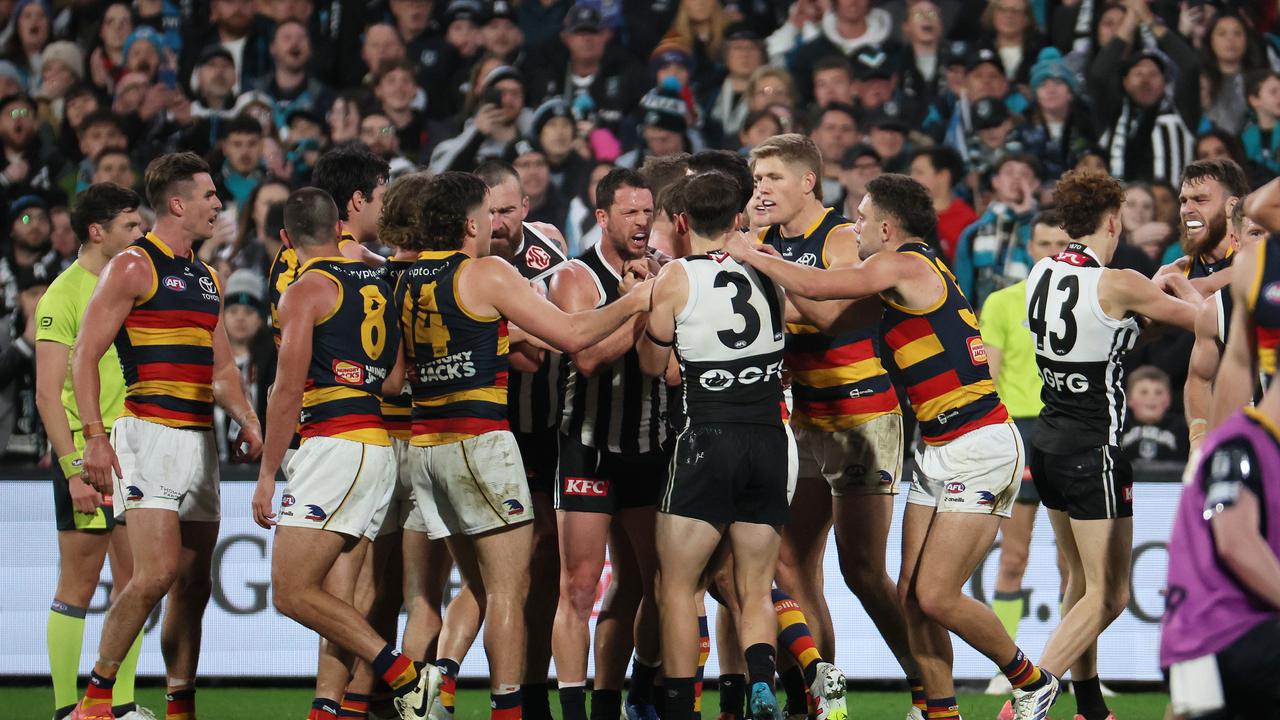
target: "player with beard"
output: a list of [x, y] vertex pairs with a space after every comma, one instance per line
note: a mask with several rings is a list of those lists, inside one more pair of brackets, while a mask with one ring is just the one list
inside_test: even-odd
[[[1214, 292], [1202, 305], [1197, 315], [1194, 344], [1188, 368], [1188, 376], [1184, 390], [1184, 401], [1190, 448], [1194, 453], [1206, 435], [1212, 410], [1212, 400], [1214, 381], [1219, 371], [1224, 349], [1230, 336], [1229, 330], [1233, 315], [1234, 302], [1230, 288], [1225, 287]], [[1269, 232], [1244, 214], [1245, 201], [1241, 200], [1233, 205], [1229, 230], [1242, 257], [1251, 246], [1268, 238]]]
[[[656, 508], [667, 463], [667, 393], [665, 383], [642, 375], [634, 346], [646, 322], [643, 316], [630, 321], [603, 341], [569, 356], [559, 443], [560, 456], [555, 494], [561, 553], [560, 596], [552, 635], [564, 720], [586, 720], [585, 685], [591, 638], [589, 623], [611, 531], [615, 534], [612, 582], [596, 625], [596, 679], [592, 705], [592, 718], [612, 720], [621, 714], [621, 690], [627, 647], [634, 641], [636, 654], [655, 670], [659, 656], [657, 620], [653, 586], [656, 564], [653, 534]], [[548, 298], [568, 313], [607, 306], [619, 301], [626, 278], [652, 276], [658, 268], [648, 249], [655, 203], [645, 179], [632, 170], [614, 169], [597, 184], [596, 215], [603, 239], [553, 276]]]
[[[261, 450], [261, 425], [246, 398], [221, 319], [221, 293], [215, 273], [195, 256], [191, 246], [212, 237], [220, 206], [208, 164], [192, 153], [163, 155], [149, 163], [144, 176], [148, 199], [157, 216], [153, 231], [113, 258], [106, 266], [86, 308], [72, 359], [73, 386], [85, 433], [84, 472], [90, 484], [104, 495], [113, 495], [116, 514], [127, 513], [135, 573], [108, 613], [87, 694], [71, 714], [72, 719], [112, 718], [112, 687], [123, 659], [161, 598], [169, 593], [162, 636], [165, 641], [169, 718], [189, 720], [195, 717], [195, 683], [203, 614], [212, 587], [211, 562], [219, 527], [218, 463], [212, 430], [213, 403], [217, 401], [242, 428], [235, 444], [241, 459], [255, 459]], [[99, 361], [114, 341], [127, 384], [123, 417], [116, 420], [109, 440], [101, 417]]]
[[[912, 658], [897, 591], [885, 568], [887, 543], [903, 455], [902, 418], [897, 396], [879, 357], [879, 341], [874, 320], [832, 336], [808, 324], [788, 323], [786, 365], [791, 372], [794, 409], [792, 424], [798, 446], [799, 476], [791, 513], [784, 531], [777, 577], [778, 585], [805, 608], [821, 655], [831, 661], [835, 655], [834, 630], [823, 590], [823, 564], [828, 534], [834, 524], [841, 572], [905, 671], [913, 690], [913, 703], [922, 701], [918, 669]], [[816, 146], [804, 135], [789, 134], [772, 137], [752, 150], [752, 167], [759, 203], [765, 207], [770, 225], [758, 238], [791, 262], [822, 269], [859, 263], [857, 240], [852, 224], [834, 209], [824, 207], [821, 194], [822, 158]], [[817, 678], [806, 675], [805, 684], [811, 688]]]
[[1232, 308], [1228, 337], [1217, 376], [1231, 378], [1230, 382], [1215, 382], [1213, 393], [1213, 411], [1209, 421], [1209, 430], [1216, 426], [1249, 401], [1254, 385], [1244, 378], [1257, 377], [1264, 393], [1268, 390], [1277, 371], [1277, 350], [1280, 346], [1280, 271], [1280, 233], [1280, 179], [1274, 179], [1248, 196], [1244, 204], [1245, 215], [1271, 234], [1265, 241], [1254, 244], [1239, 253], [1237, 272], [1240, 278], [1249, 278], [1248, 282], [1232, 282], [1230, 289]]
[[[949, 629], [1000, 666], [1017, 692], [1057, 687], [1056, 682], [1024, 657], [991, 609], [963, 593], [966, 582], [991, 547], [1001, 519], [1009, 518], [1023, 468], [1021, 440], [990, 378], [976, 320], [954, 277], [922, 239], [937, 225], [932, 200], [923, 186], [906, 176], [887, 173], [869, 183], [854, 228], [858, 265], [826, 269], [806, 267], [757, 250], [743, 237], [728, 241], [728, 254], [770, 276], [785, 288], [799, 311], [814, 320], [831, 317], [830, 310], [814, 300], [842, 300], [836, 331], [843, 325], [860, 326], [879, 317], [879, 337], [886, 351], [893, 352], [927, 447], [916, 453], [916, 468], [904, 521], [901, 584], [913, 655], [923, 673], [928, 718], [959, 718], [952, 676]], [[771, 180], [776, 171], [757, 162], [756, 177]], [[761, 197], [770, 197], [767, 183]], [[926, 716], [913, 708], [913, 717]]]
[[1182, 245], [1187, 254], [1175, 262], [1161, 269], [1161, 273], [1177, 270], [1190, 280], [1203, 297], [1229, 284], [1231, 275], [1221, 272], [1230, 267], [1236, 250], [1228, 228], [1230, 213], [1235, 204], [1249, 194], [1248, 180], [1239, 166], [1231, 159], [1207, 159], [1193, 162], [1183, 170], [1181, 190], [1179, 195]]

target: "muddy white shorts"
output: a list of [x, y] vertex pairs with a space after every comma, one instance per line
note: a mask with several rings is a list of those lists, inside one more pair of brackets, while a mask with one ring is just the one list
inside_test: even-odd
[[177, 512], [181, 521], [202, 522], [220, 521], [219, 468], [213, 431], [173, 428], [146, 420], [128, 416], [118, 418], [112, 429], [111, 438], [123, 476], [115, 479], [113, 507], [118, 518], [131, 508], [167, 509]]
[[391, 447], [329, 437], [312, 437], [304, 441], [289, 463], [286, 484], [279, 514], [279, 525], [320, 529], [357, 537], [364, 536], [369, 532], [380, 508], [384, 511], [395, 475], [394, 456]]
[[454, 535], [474, 535], [533, 520], [533, 510], [520, 452], [514, 435], [508, 431], [495, 431], [461, 441], [435, 446], [410, 448], [414, 495], [429, 537], [434, 540]]
[[910, 503], [935, 507], [937, 512], [958, 512], [992, 514], [1007, 518], [1011, 516], [1013, 504], [1017, 496], [1025, 463], [1025, 454], [1020, 434], [1012, 422], [979, 427], [943, 445], [931, 445], [916, 453], [916, 467], [908, 497]]

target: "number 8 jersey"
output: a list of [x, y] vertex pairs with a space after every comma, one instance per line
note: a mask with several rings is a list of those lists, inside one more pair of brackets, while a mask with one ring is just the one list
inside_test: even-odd
[[1037, 364], [1043, 381], [1041, 427], [1035, 438], [1035, 446], [1048, 453], [1064, 454], [1084, 448], [1119, 445], [1126, 408], [1122, 355], [1133, 347], [1140, 328], [1133, 316], [1119, 321], [1105, 314], [1098, 297], [1098, 284], [1105, 270], [1094, 252], [1084, 245], [1073, 241], [1064, 252], [1036, 263], [1027, 280], [1028, 325], [1035, 340]]
[[783, 338], [783, 291], [752, 268], [745, 268], [723, 252], [679, 259], [688, 277], [688, 297], [684, 308], [676, 315], [676, 350], [681, 364], [685, 410], [689, 424], [724, 422], [781, 425]]

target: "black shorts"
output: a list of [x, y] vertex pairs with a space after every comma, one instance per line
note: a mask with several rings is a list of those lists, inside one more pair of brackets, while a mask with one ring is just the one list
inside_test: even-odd
[[[52, 469], [53, 478], [52, 483], [56, 524], [58, 531], [109, 532], [117, 524], [112, 506], [99, 507], [94, 515], [75, 512], [70, 495], [68, 481], [64, 476], [59, 466], [55, 463]], [[122, 517], [120, 524], [124, 525]]]
[[1094, 520], [1133, 517], [1131, 465], [1118, 447], [1104, 446], [1078, 450], [1068, 454], [1049, 453], [1034, 447], [1031, 454], [1031, 472], [1045, 508], [1066, 512], [1070, 518], [1077, 520]]
[[[1028, 455], [1018, 494], [1014, 502], [1025, 504], [1037, 505], [1042, 501], [1036, 487], [1030, 465], [1031, 460]], [[1033, 447], [1038, 421], [1036, 417], [1015, 419], [1015, 424], [1023, 439], [1024, 447], [1029, 448]]]
[[788, 518], [787, 488], [789, 443], [784, 429], [780, 426], [744, 423], [705, 423], [689, 427], [678, 439], [669, 479], [660, 510], [665, 513], [702, 520], [715, 525], [725, 525], [735, 522], [755, 523], [776, 526], [784, 525]]
[[519, 447], [530, 491], [551, 495], [554, 491], [558, 457], [558, 447], [557, 430], [553, 427], [529, 433], [513, 432]]
[[625, 509], [657, 505], [667, 473], [668, 455], [662, 452], [635, 454], [621, 454], [585, 446], [577, 436], [572, 437], [561, 433], [559, 437], [559, 458], [554, 499], [554, 509], [575, 512], [592, 512], [612, 514]]

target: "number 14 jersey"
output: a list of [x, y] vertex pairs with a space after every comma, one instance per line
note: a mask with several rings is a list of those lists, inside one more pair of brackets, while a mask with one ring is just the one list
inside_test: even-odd
[[688, 277], [688, 300], [676, 318], [676, 349], [681, 365], [685, 410], [689, 423], [731, 422], [781, 425], [780, 405], [782, 401], [781, 373], [784, 347], [782, 289], [753, 269], [744, 267], [723, 252], [679, 259]]
[[1123, 427], [1126, 404], [1122, 355], [1133, 347], [1140, 328], [1133, 316], [1120, 320], [1109, 317], [1100, 306], [1098, 285], [1105, 270], [1094, 252], [1083, 244], [1072, 242], [1064, 252], [1036, 263], [1027, 280], [1028, 325], [1034, 337], [1037, 363], [1043, 381], [1041, 427], [1033, 443], [1044, 452], [1063, 454], [1089, 447], [1118, 446]]

